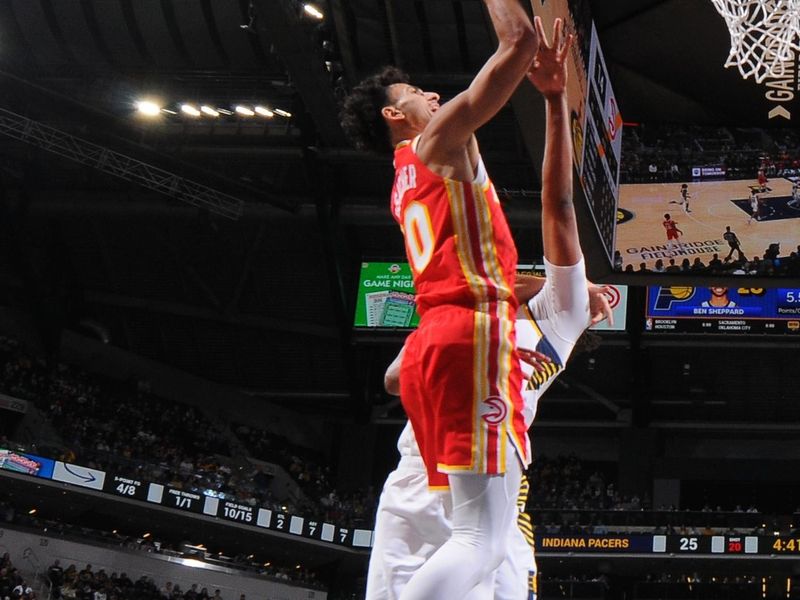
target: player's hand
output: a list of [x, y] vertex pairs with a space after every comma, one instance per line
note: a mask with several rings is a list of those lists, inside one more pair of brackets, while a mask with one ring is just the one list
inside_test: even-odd
[[537, 351], [524, 348], [517, 348], [521, 360], [531, 366], [532, 366], [535, 371], [540, 373], [545, 371], [545, 364], [553, 362], [547, 355]]
[[548, 44], [547, 36], [544, 30], [541, 18], [537, 16], [533, 21], [539, 38], [539, 45], [537, 53], [527, 76], [533, 85], [547, 98], [556, 98], [565, 93], [567, 80], [567, 66], [566, 59], [574, 39], [572, 34], [565, 34], [563, 20], [559, 18], [555, 19], [552, 45]]
[[610, 305], [611, 292], [609, 286], [600, 286], [590, 282], [588, 288], [589, 293], [591, 325], [594, 325], [607, 319], [610, 326], [614, 326], [613, 311]]

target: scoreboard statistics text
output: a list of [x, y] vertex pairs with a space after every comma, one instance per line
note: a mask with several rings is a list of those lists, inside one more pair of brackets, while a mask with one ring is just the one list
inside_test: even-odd
[[650, 534], [612, 535], [536, 535], [536, 546], [538, 554], [573, 554], [594, 553], [628, 555], [635, 554], [670, 555], [678, 556], [705, 555], [724, 557], [767, 555], [773, 557], [800, 557], [800, 538], [787, 536], [723, 535], [654, 535]]
[[653, 286], [648, 288], [645, 330], [650, 331], [660, 331], [678, 333], [723, 333], [800, 334], [800, 289], [789, 288], [711, 287], [697, 287], [679, 286], [665, 287]]
[[[373, 545], [373, 531], [366, 529], [352, 528], [288, 513], [277, 507], [269, 508], [228, 497], [224, 498], [178, 489], [171, 486], [131, 478], [28, 454], [23, 455], [0, 447], [0, 455], [11, 459], [0, 462], [0, 473], [9, 471], [17, 475], [47, 479], [78, 488], [88, 488], [105, 495], [130, 502], [154, 505], [198, 518], [211, 518], [239, 527], [260, 529], [343, 547], [366, 550]], [[654, 556], [698, 556], [726, 558], [800, 559], [800, 535], [769, 536], [763, 535], [713, 535], [635, 533], [631, 534], [608, 533], [569, 535], [536, 532], [535, 545], [539, 556], [614, 555], [631, 557]], [[49, 462], [54, 465], [54, 469], [33, 469], [33, 462], [40, 465]]]

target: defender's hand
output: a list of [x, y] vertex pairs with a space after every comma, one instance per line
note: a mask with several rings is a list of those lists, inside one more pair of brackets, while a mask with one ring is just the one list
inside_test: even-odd
[[553, 362], [547, 355], [546, 355], [537, 351], [523, 348], [517, 348], [518, 352], [522, 361], [533, 367], [535, 371], [540, 373], [545, 371], [545, 364]]
[[547, 37], [540, 17], [535, 17], [534, 23], [539, 39], [539, 47], [535, 58], [527, 76], [533, 85], [547, 98], [554, 98], [566, 93], [567, 73], [566, 59], [574, 39], [573, 34], [565, 35], [563, 19], [555, 19], [552, 45], [548, 44]]
[[610, 294], [610, 288], [607, 286], [600, 286], [590, 283], [588, 289], [589, 293], [590, 307], [591, 325], [594, 325], [607, 319], [611, 327], [614, 324], [613, 313], [609, 300]]

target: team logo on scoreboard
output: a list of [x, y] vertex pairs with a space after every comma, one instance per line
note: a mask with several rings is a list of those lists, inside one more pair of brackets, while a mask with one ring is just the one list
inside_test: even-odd
[[660, 287], [654, 306], [654, 310], [662, 310], [667, 311], [671, 309], [674, 304], [689, 301], [695, 294], [695, 287], [673, 286], [671, 287]]
[[393, 274], [400, 272], [401, 268], [400, 265], [396, 264], [392, 264], [389, 268], [389, 272]]

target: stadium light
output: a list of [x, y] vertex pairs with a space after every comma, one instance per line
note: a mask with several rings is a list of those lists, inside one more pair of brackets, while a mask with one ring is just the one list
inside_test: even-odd
[[191, 558], [186, 559], [182, 559], [182, 564], [187, 567], [194, 568], [202, 568], [206, 566], [206, 564], [199, 560]]
[[152, 117], [158, 116], [161, 111], [161, 107], [156, 103], [152, 101], [146, 100], [143, 100], [136, 102], [136, 107], [139, 113], [145, 116]]
[[215, 109], [207, 105], [202, 105], [200, 109], [202, 113], [212, 117], [218, 117], [220, 113]]
[[239, 115], [249, 117], [254, 116], [255, 112], [251, 109], [245, 106], [241, 105], [237, 105], [235, 108], [235, 112]]
[[306, 14], [318, 20], [324, 20], [324, 14], [316, 6], [312, 4], [307, 3], [303, 5], [303, 9]]
[[217, 107], [216, 109], [219, 113], [224, 115], [229, 116], [234, 114], [232, 111], [225, 109]]
[[254, 110], [258, 114], [267, 118], [271, 118], [274, 116], [274, 112], [271, 110], [262, 106], [256, 106]]
[[292, 114], [290, 112], [279, 109], [273, 109], [274, 113], [286, 118], [291, 118]]
[[181, 104], [181, 110], [182, 112], [189, 115], [193, 117], [197, 117], [201, 115], [201, 112], [194, 106], [190, 104]]

